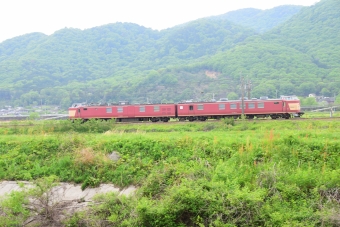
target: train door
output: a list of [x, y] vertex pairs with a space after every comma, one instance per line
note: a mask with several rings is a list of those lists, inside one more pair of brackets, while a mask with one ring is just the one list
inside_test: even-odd
[[87, 109], [86, 107], [84, 108], [79, 107], [79, 108], [76, 109], [76, 114], [77, 118], [86, 118], [86, 115], [84, 113], [84, 109], [88, 110]]
[[127, 113], [129, 118], [134, 118], [135, 116], [134, 106], [127, 106], [127, 110], [128, 108]]
[[[191, 111], [190, 108], [191, 105], [186, 105], [178, 104], [177, 107], [177, 112], [178, 116], [188, 116], [192, 110]], [[193, 109], [193, 107], [191, 108], [192, 109]]]
[[189, 115], [193, 116], [195, 114], [194, 109], [194, 105], [190, 105], [188, 106], [189, 108]]
[[282, 112], [286, 112], [286, 106], [284, 101], [280, 101], [281, 110]]
[[89, 117], [89, 114], [86, 112], [84, 112], [88, 110], [88, 108], [86, 107], [80, 107], [76, 109], [76, 113], [75, 114], [76, 118], [80, 118], [85, 119], [91, 118], [91, 114]]
[[194, 112], [194, 106], [191, 104], [178, 104], [177, 107], [177, 116], [180, 117], [184, 117], [193, 116]]
[[269, 105], [272, 105], [272, 110], [275, 112], [280, 113], [285, 111], [284, 102], [282, 101], [274, 101], [276, 102], [272, 102], [274, 103]]
[[82, 116], [82, 112], [81, 108], [77, 108], [76, 116], [79, 118], [83, 117]]
[[287, 112], [286, 113], [289, 111], [287, 102], [286, 101], [282, 101], [282, 104], [283, 112]]

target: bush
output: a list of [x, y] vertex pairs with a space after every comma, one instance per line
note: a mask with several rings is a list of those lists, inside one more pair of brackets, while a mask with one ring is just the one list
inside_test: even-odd
[[224, 118], [223, 121], [226, 125], [229, 125], [234, 126], [235, 125], [235, 121], [234, 118]]
[[35, 112], [31, 112], [29, 115], [29, 120], [36, 120], [40, 119], [40, 117], [39, 113]]

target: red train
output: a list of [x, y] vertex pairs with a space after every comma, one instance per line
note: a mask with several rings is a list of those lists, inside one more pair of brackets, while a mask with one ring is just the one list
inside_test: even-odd
[[189, 102], [173, 104], [135, 104], [131, 105], [125, 102], [121, 102], [118, 104], [93, 105], [75, 104], [69, 108], [69, 119], [81, 119], [85, 120], [92, 119], [116, 119], [117, 122], [128, 121], [150, 121], [155, 122], [159, 121], [168, 122], [171, 118], [183, 121], [187, 120], [192, 121], [198, 120], [203, 121], [208, 119], [233, 118], [238, 118], [242, 116], [242, 110], [247, 119], [271, 117], [273, 119], [280, 118], [284, 118], [288, 119], [292, 117], [299, 117], [304, 114], [300, 110], [300, 100], [295, 96], [282, 96], [278, 99], [261, 99], [243, 100], [243, 111], [242, 109], [242, 100], [233, 100], [229, 101], [225, 99], [221, 101], [213, 102]]

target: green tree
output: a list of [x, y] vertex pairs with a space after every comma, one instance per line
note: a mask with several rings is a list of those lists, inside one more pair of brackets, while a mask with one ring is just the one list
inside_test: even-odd
[[238, 100], [239, 97], [238, 96], [235, 92], [230, 92], [227, 97], [229, 101], [230, 100]]
[[273, 84], [269, 83], [263, 83], [265, 84], [260, 84], [260, 85], [255, 87], [252, 92], [252, 96], [258, 98], [262, 96], [267, 96], [271, 98], [276, 98], [277, 90], [275, 86]]
[[309, 94], [314, 93], [315, 93], [316, 89], [315, 84], [312, 82], [305, 82], [301, 84], [298, 89], [298, 95], [308, 96]]
[[38, 120], [40, 117], [39, 113], [35, 112], [31, 112], [29, 115], [29, 119], [32, 120]]
[[60, 103], [60, 107], [61, 109], [65, 109], [67, 110], [72, 104], [72, 103], [69, 97], [68, 97], [61, 99]]
[[320, 93], [324, 96], [331, 96], [332, 95], [328, 88], [323, 88]]
[[280, 86], [279, 91], [280, 95], [286, 95], [295, 94], [296, 90], [295, 92], [295, 87], [292, 83], [288, 82], [284, 82], [280, 83]]
[[318, 104], [315, 98], [316, 97], [306, 97], [308, 98], [304, 98], [300, 99], [302, 107], [303, 106], [313, 106]]
[[336, 96], [335, 103], [336, 104], [340, 104], [340, 93]]

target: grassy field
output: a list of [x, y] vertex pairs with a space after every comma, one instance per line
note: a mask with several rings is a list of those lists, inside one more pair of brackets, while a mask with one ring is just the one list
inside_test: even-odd
[[[42, 122], [20, 122], [0, 128], [0, 180], [35, 180], [53, 176], [59, 181], [81, 183], [83, 188], [97, 186], [101, 183], [112, 183], [122, 188], [132, 184], [139, 188], [133, 197], [119, 197], [115, 194], [100, 196], [90, 210], [74, 215], [63, 223], [69, 226], [308, 226], [336, 226], [340, 224], [340, 128], [339, 121], [333, 120], [315, 121], [313, 115], [306, 115], [311, 120], [297, 121], [239, 121], [229, 120], [200, 123], [166, 124], [116, 124], [112, 122], [91, 121], [83, 124], [64, 121]], [[10, 212], [0, 215], [0, 225], [11, 217], [20, 225], [22, 219]], [[11, 197], [3, 200], [2, 205], [18, 206], [18, 197]], [[112, 161], [107, 156], [114, 151], [120, 154], [119, 161]], [[22, 206], [19, 214], [33, 215]]]

